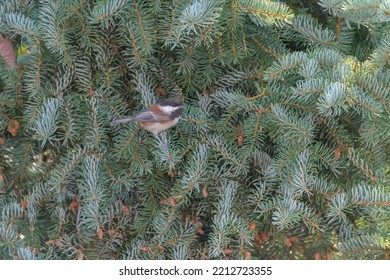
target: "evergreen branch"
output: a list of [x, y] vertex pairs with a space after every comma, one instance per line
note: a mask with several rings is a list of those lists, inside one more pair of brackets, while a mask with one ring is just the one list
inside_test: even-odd
[[131, 160], [131, 166], [134, 167], [140, 168], [140, 171], [144, 171], [146, 167], [148, 171], [150, 167], [148, 162], [146, 159], [148, 156], [146, 158], [142, 158], [144, 153], [147, 152], [143, 149], [140, 149], [141, 142], [140, 135], [140, 126], [133, 122], [134, 123], [129, 123], [122, 126], [122, 130], [120, 134], [114, 139], [115, 145], [114, 153], [116, 158], [124, 160]]
[[241, 5], [242, 8], [254, 14], [256, 14], [264, 16], [270, 16], [278, 19], [285, 20], [289, 18], [289, 16], [284, 14], [279, 14], [266, 11], [258, 10], [260, 9], [253, 8], [243, 5]]
[[344, 193], [340, 193], [329, 199], [329, 210], [326, 212], [325, 216], [330, 224], [337, 224], [346, 225], [350, 222], [346, 214], [351, 212], [350, 205], [347, 195]]
[[59, 165], [57, 169], [53, 171], [52, 175], [53, 183], [54, 181], [53, 187], [54, 189], [63, 186], [70, 178], [70, 176], [69, 176], [71, 172], [76, 166], [84, 156], [86, 152], [83, 149], [79, 148], [74, 151], [70, 152], [63, 160], [63, 163]]
[[306, 142], [312, 139], [314, 126], [312, 118], [307, 118], [305, 125], [299, 120], [294, 117], [287, 114], [285, 109], [280, 106], [276, 104], [271, 106], [272, 116], [271, 121], [279, 126], [278, 132], [287, 137], [291, 137], [295, 139], [300, 142]]
[[181, 25], [180, 29], [187, 32], [187, 34], [192, 33], [198, 34], [199, 33], [206, 28], [209, 28], [209, 26], [215, 24], [220, 16], [221, 9], [219, 1], [202, 0], [197, 0], [185, 9], [182, 12], [178, 20]]
[[243, 243], [249, 246], [250, 246], [254, 245], [251, 243], [252, 235], [250, 232], [249, 228], [246, 224], [244, 220], [241, 218], [242, 219], [237, 218], [233, 218], [232, 225], [232, 230], [235, 231], [240, 238], [240, 242], [241, 244]]
[[69, 139], [73, 138], [71, 137], [73, 129], [72, 128], [72, 124], [75, 122], [72, 120], [72, 116], [70, 108], [68, 103], [66, 100], [62, 99], [63, 109], [64, 107], [67, 117], [67, 124], [66, 122], [67, 127], [64, 130], [64, 141], [63, 145], [66, 146], [68, 142], [68, 138]]
[[372, 170], [368, 165], [366, 161], [360, 157], [359, 153], [354, 149], [350, 147], [347, 154], [348, 158], [352, 161], [352, 163], [362, 171], [364, 175], [371, 179], [374, 182], [372, 183], [377, 183], [378, 181], [378, 179], [374, 174]]
[[153, 94], [152, 80], [151, 79], [145, 72], [141, 71], [136, 73], [135, 78], [136, 90], [141, 94], [142, 98], [142, 102], [144, 107], [147, 108], [156, 103], [156, 99], [154, 95]]
[[124, 150], [128, 148], [128, 147], [132, 142], [132, 141], [134, 138], [139, 128], [140, 127], [136, 127], [132, 132], [132, 133], [125, 144], [122, 148], [122, 150]]
[[8, 13], [4, 15], [4, 17], [6, 22], [10, 27], [14, 29], [15, 32], [21, 35], [36, 36], [38, 31], [38, 28], [33, 20], [29, 18], [22, 14], [16, 13]]
[[83, 32], [83, 33], [87, 34], [87, 28], [86, 23], [80, 11], [83, 7], [87, 0], [81, 1], [77, 7], [65, 4], [63, 4], [71, 13], [77, 17], [78, 21]]
[[189, 249], [190, 249], [189, 245], [185, 244], [177, 244], [173, 249], [173, 255], [172, 259], [179, 260], [187, 260], [188, 258]]
[[337, 146], [341, 148], [343, 151], [347, 151], [349, 149], [350, 145], [350, 144], [345, 142], [346, 139], [344, 139], [341, 137], [343, 134], [343, 132], [338, 130], [339, 127], [334, 124], [335, 123], [328, 122], [324, 119], [321, 119], [320, 121], [324, 126], [326, 130], [330, 135], [332, 139], [336, 142]]
[[126, 37], [132, 47], [133, 51], [131, 61], [128, 63], [132, 64], [135, 57], [135, 63], [141, 66], [145, 66], [152, 54], [155, 50], [154, 42], [155, 42], [156, 31], [152, 27], [154, 23], [155, 19], [153, 17], [144, 6], [139, 6], [134, 0], [134, 6], [130, 21], [125, 23], [124, 25], [127, 30]]
[[139, 8], [137, 2], [134, 0], [135, 11], [138, 23], [141, 30], [142, 38], [143, 38], [143, 42], [146, 47], [149, 46], [149, 43], [145, 33], [144, 27], [143, 26], [141, 17]]
[[302, 52], [295, 52], [297, 53], [293, 53], [285, 55], [280, 59], [279, 58], [278, 62], [274, 62], [273, 65], [266, 70], [264, 75], [264, 79], [267, 80], [271, 79], [280, 78], [280, 77], [282, 73], [292, 69], [296, 68], [308, 60], [307, 54], [306, 54]]
[[338, 51], [333, 49], [323, 48], [317, 48], [311, 53], [311, 57], [317, 61], [322, 67], [327, 68], [333, 68], [341, 63], [339, 62], [344, 59], [344, 55], [343, 55]]
[[293, 88], [293, 93], [299, 95], [309, 95], [324, 92], [327, 81], [323, 79], [308, 79], [306, 80], [300, 81], [297, 83], [295, 88]]
[[28, 103], [26, 107], [27, 114], [26, 114], [29, 118], [27, 124], [28, 126], [32, 126], [34, 122], [35, 122], [40, 109], [41, 109], [43, 105], [45, 100], [43, 96], [38, 96], [33, 99], [31, 99], [31, 103]]
[[326, 10], [331, 14], [335, 16], [339, 17], [343, 16], [342, 5], [345, 1], [346, 0], [319, 0], [318, 4]]
[[[208, 161], [208, 147], [204, 144], [200, 144], [195, 151], [192, 157], [188, 159], [189, 167], [186, 171], [181, 180], [181, 185], [186, 188], [186, 193], [191, 192], [194, 188], [199, 191], [199, 182], [204, 174]], [[177, 198], [183, 198], [185, 194], [180, 194]]]
[[8, 226], [12, 226], [17, 220], [23, 217], [24, 213], [23, 209], [19, 204], [15, 203], [10, 203], [8, 204], [3, 206], [2, 209], [2, 213], [1, 215], [2, 219], [2, 223], [8, 224]]
[[113, 99], [110, 99], [103, 95], [99, 96], [101, 100], [102, 100], [108, 105], [111, 110], [112, 111], [114, 112], [116, 117], [119, 118], [121, 117], [121, 113], [120, 112], [117, 108], [113, 103], [111, 100]]
[[387, 23], [390, 19], [389, 17], [390, 15], [390, 6], [388, 2], [386, 1], [384, 1], [380, 3], [380, 12], [379, 10], [380, 20], [382, 22], [387, 21]]
[[[387, 187], [390, 140], [390, 96], [389, 45], [390, 3], [382, 0], [319, 0], [314, 2], [261, 0], [145, 0], [55, 0], [10, 0], [0, 2], [0, 40], [6, 41], [6, 51], [15, 52], [15, 68], [0, 58], [0, 259], [299, 259], [308, 258], [387, 259], [390, 255], [385, 236], [389, 228], [389, 192]], [[169, 97], [179, 97], [184, 103], [183, 119], [177, 125], [155, 137], [135, 122], [109, 127], [111, 120], [136, 113]]]
[[316, 217], [311, 213], [308, 215], [304, 213], [303, 212], [300, 216], [303, 222], [307, 227], [308, 228], [313, 232], [313, 228], [314, 229], [318, 232], [324, 232], [324, 229], [321, 229], [321, 225]]
[[327, 198], [333, 198], [337, 195], [341, 193], [341, 190], [333, 183], [326, 180], [322, 178], [315, 178], [311, 186], [313, 191], [314, 192], [318, 193]]
[[340, 250], [343, 254], [348, 255], [355, 255], [367, 252], [371, 252], [376, 251], [384, 252], [388, 250], [387, 246], [383, 244], [383, 241], [381, 237], [376, 235], [362, 235], [360, 236], [354, 236], [340, 243]]
[[318, 143], [309, 148], [311, 155], [312, 155], [317, 158], [327, 167], [335, 174], [338, 175], [341, 173], [340, 168], [340, 164], [337, 159], [334, 155], [334, 151], [331, 149], [320, 143]]
[[218, 80], [216, 84], [219, 89], [232, 87], [240, 82], [247, 79], [247, 73], [244, 72], [239, 70], [235, 70], [227, 73]]
[[86, 92], [87, 94], [91, 94], [94, 92], [94, 88], [92, 76], [93, 75], [90, 62], [86, 57], [79, 57], [75, 62], [75, 78], [76, 84], [81, 92]]
[[287, 198], [278, 202], [278, 206], [272, 213], [272, 224], [275, 225], [278, 230], [291, 230], [298, 225], [301, 218], [300, 212], [297, 207], [298, 207], [298, 203], [297, 202]]
[[[8, 253], [7, 255], [10, 257], [14, 255], [14, 252], [18, 250], [18, 248], [22, 247], [22, 243], [23, 244], [14, 228], [3, 224], [0, 227], [0, 243], [1, 247], [7, 246], [8, 248]], [[3, 253], [6, 254], [5, 252]]]
[[60, 71], [57, 75], [55, 82], [55, 91], [54, 96], [57, 97], [61, 97], [73, 81], [74, 72], [72, 71], [74, 70], [69, 67], [67, 67], [62, 71]]
[[95, 140], [96, 144], [99, 144], [100, 137], [99, 136], [99, 125], [100, 127], [97, 117], [97, 112], [96, 103], [92, 101], [96, 101], [93, 99], [91, 99], [92, 115], [94, 132], [95, 136]]
[[273, 50], [268, 47], [263, 43], [258, 40], [253, 36], [251, 36], [251, 39], [264, 51], [274, 57], [278, 59], [279, 60], [283, 59], [282, 58], [281, 55], [280, 55]]
[[335, 29], [336, 41], [339, 41], [340, 37], [340, 35], [342, 24], [341, 25], [342, 20], [341, 17], [338, 17], [337, 19], [337, 23]]
[[5, 120], [6, 118], [6, 120], [8, 124], [11, 120], [11, 118], [5, 114], [6, 113], [1, 110], [0, 113], [3, 117]]
[[211, 257], [218, 257], [222, 254], [224, 254], [224, 249], [226, 249], [229, 241], [230, 224], [234, 218], [230, 210], [232, 206], [234, 197], [236, 193], [238, 185], [234, 182], [226, 181], [222, 182], [221, 196], [217, 209], [218, 213], [213, 220], [213, 230], [210, 237], [210, 245], [209, 252]]
[[41, 30], [46, 43], [47, 47], [54, 52], [58, 52], [59, 56], [63, 56], [63, 60], [66, 64], [73, 61], [71, 52], [74, 52], [66, 45], [70, 45], [67, 39], [65, 30], [66, 26], [62, 25], [63, 18], [59, 11], [59, 7], [56, 3], [50, 2], [45, 2], [40, 11], [40, 15], [42, 19]]
[[[359, 97], [351, 96], [350, 95], [351, 100], [358, 104], [360, 106], [361, 106], [366, 110], [370, 111], [374, 116], [378, 116], [380, 112], [379, 109], [374, 108], [375, 105], [374, 104], [372, 105], [368, 103], [370, 102], [364, 102], [369, 100], [365, 99], [367, 100], [358, 100], [360, 99]], [[380, 105], [376, 107], [378, 108]]]
[[352, 202], [353, 205], [372, 206], [390, 206], [390, 202], [388, 201], [386, 202]]
[[282, 104], [287, 105], [293, 107], [299, 107], [297, 108], [302, 109], [312, 112], [317, 112], [317, 110], [313, 108], [311, 107], [313, 106], [305, 106], [301, 104], [289, 102], [286, 102]]
[[363, 75], [358, 75], [356, 78], [356, 85], [363, 89], [365, 91], [369, 93], [381, 104], [386, 108], [390, 108], [389, 96], [390, 96], [389, 92], [382, 83], [378, 81], [378, 80], [371, 76]]
[[52, 194], [47, 184], [43, 182], [38, 183], [38, 184], [31, 186], [28, 191], [28, 203], [32, 205], [40, 204], [41, 203], [45, 201], [49, 201]]
[[251, 149], [252, 151], [255, 144], [255, 141], [259, 132], [260, 133], [262, 132], [262, 128], [260, 126], [260, 129], [259, 129], [261, 113], [263, 112], [259, 111], [261, 112], [258, 111], [256, 115], [256, 123], [253, 131], [252, 144], [252, 149]]
[[157, 140], [155, 145], [156, 147], [156, 154], [158, 154], [161, 163], [167, 163], [168, 165], [169, 173], [173, 172], [174, 170], [175, 165], [175, 161], [177, 161], [178, 156], [177, 151], [171, 148], [170, 150], [170, 145], [169, 140], [166, 133], [160, 133], [156, 139]]
[[23, 73], [24, 72], [20, 71], [17, 78], [17, 84], [15, 90], [15, 105], [19, 104], [21, 93], [21, 85], [22, 83]]
[[33, 252], [28, 248], [18, 248], [18, 249], [17, 253], [20, 260], [35, 260], [35, 256]]
[[333, 47], [336, 46], [336, 37], [335, 33], [331, 30], [327, 28], [322, 28], [314, 18], [304, 15], [306, 16], [297, 16], [292, 20], [292, 24], [290, 28], [286, 30], [285, 36], [298, 42], [300, 42], [304, 45], [317, 44], [329, 47]]
[[179, 7], [178, 3], [179, 5], [180, 0], [175, 0], [174, 5], [173, 4], [171, 8], [172, 10], [170, 20], [168, 36], [167, 35], [167, 40], [165, 42], [166, 45], [168, 41], [172, 40], [172, 38], [174, 35], [173, 33], [176, 19], [177, 17], [177, 8]]
[[319, 97], [316, 105], [319, 113], [325, 117], [332, 117], [339, 116], [342, 112], [347, 110], [347, 108], [344, 85], [338, 82], [332, 84], [325, 88], [324, 93]]
[[117, 183], [121, 184], [125, 183], [125, 180], [123, 179], [119, 179], [113, 174], [113, 170], [112, 169], [104, 159], [99, 156], [99, 158], [103, 163], [105, 168], [111, 179], [112, 180]]
[[309, 160], [310, 154], [308, 149], [306, 149], [297, 156], [296, 161], [294, 168], [294, 173], [293, 171], [292, 177], [290, 181], [292, 186], [299, 192], [308, 192], [311, 177], [309, 173], [311, 168], [309, 164]]
[[379, 205], [390, 206], [390, 195], [383, 188], [367, 186], [368, 185], [359, 184], [351, 190], [352, 204], [355, 205]]
[[265, 218], [271, 214], [273, 213], [273, 211], [277, 210], [279, 206], [279, 202], [276, 198], [272, 197], [271, 198], [265, 199], [259, 203], [257, 205], [256, 213], [260, 214], [258, 215], [260, 216], [264, 216], [264, 218]]
[[96, 4], [95, 5], [91, 13], [91, 19], [96, 22], [101, 22], [105, 20], [109, 19], [114, 16], [127, 4], [128, 0], [110, 0], [108, 1], [100, 1]]
[[372, 3], [374, 2], [370, 0], [358, 0], [356, 1], [348, 0], [344, 2], [342, 6], [342, 10], [347, 18], [351, 21], [358, 22], [368, 22], [377, 20], [377, 16], [380, 8], [380, 5], [376, 5]]
[[[251, 97], [244, 98], [246, 99], [244, 100], [248, 100], [251, 101], [257, 99], [258, 99], [267, 95], [267, 92], [261, 92], [256, 95]], [[261, 109], [260, 111], [262, 111]]]
[[283, 3], [276, 2], [272, 1], [266, 1], [260, 2], [243, 0], [238, 3], [239, 7], [249, 13], [252, 20], [256, 24], [262, 26], [273, 25], [280, 26], [285, 23], [289, 21], [293, 16], [292, 12], [288, 6]]
[[42, 105], [39, 109], [37, 116], [32, 124], [31, 130], [35, 132], [34, 137], [36, 139], [42, 141], [41, 146], [43, 147], [48, 140], [50, 142], [57, 139], [55, 133], [58, 128], [56, 123], [58, 115], [58, 110], [61, 102], [59, 99], [49, 98], [44, 100]]
[[159, 231], [159, 243], [160, 245], [163, 241], [164, 236], [165, 238], [166, 233], [170, 227], [171, 224], [176, 216], [175, 217], [176, 212], [176, 208], [175, 207], [171, 207], [170, 210], [171, 210], [165, 222], [164, 223], [163, 227], [160, 226], [162, 225], [158, 225]]
[[31, 164], [31, 157], [32, 159], [31, 151], [33, 151], [34, 144], [33, 142], [29, 142], [28, 144], [23, 146], [22, 149], [22, 159], [19, 163], [19, 165], [18, 167], [20, 171], [20, 181], [21, 181], [26, 177], [28, 168], [30, 168]]
[[319, 69], [320, 71], [319, 66], [316, 60], [312, 59], [311, 59], [302, 64], [299, 71], [298, 72], [305, 80], [313, 78], [318, 75]]
[[226, 159], [230, 162], [235, 166], [237, 167], [237, 171], [240, 172], [246, 172], [247, 168], [248, 168], [245, 162], [243, 163], [239, 161], [240, 157], [238, 155], [230, 154], [229, 151], [231, 149], [227, 149], [225, 145], [225, 141], [217, 137], [213, 137], [209, 139], [208, 138], [208, 143]]
[[377, 119], [379, 118], [375, 117], [371, 126], [369, 130], [368, 129], [368, 133], [364, 135], [364, 131], [362, 134], [363, 137], [363, 134], [366, 138], [364, 139], [368, 140], [367, 142], [367, 146], [372, 145], [370, 144], [374, 142], [372, 140], [375, 136], [379, 136], [374, 134], [376, 131], [376, 127]]
[[199, 120], [188, 118], [187, 119], [183, 119], [184, 121], [198, 123], [204, 123], [207, 121], [203, 120]]
[[105, 241], [104, 244], [100, 249], [96, 256], [96, 260], [98, 260], [105, 259], [107, 254], [106, 252], [108, 251], [108, 252], [112, 251], [114, 254], [116, 250], [117, 252], [117, 247], [121, 246], [122, 245], [120, 241], [118, 241], [120, 236], [118, 233], [110, 236], [110, 238]]

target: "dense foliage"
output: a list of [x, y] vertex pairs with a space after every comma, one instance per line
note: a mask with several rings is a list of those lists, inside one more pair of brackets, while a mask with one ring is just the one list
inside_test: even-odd
[[[354, 259], [385, 259], [389, 257], [390, 195], [389, 191], [390, 109], [390, 2], [386, 0], [321, 0], [315, 1], [217, 0], [0, 0], [0, 259]], [[185, 104], [184, 116], [177, 125], [156, 137], [133, 123], [111, 126], [111, 121], [136, 112], [172, 95], [181, 98]]]

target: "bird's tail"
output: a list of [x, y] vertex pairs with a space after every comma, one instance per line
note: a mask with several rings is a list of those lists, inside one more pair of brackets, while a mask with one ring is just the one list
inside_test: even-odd
[[134, 121], [137, 119], [133, 116], [129, 116], [131, 117], [125, 117], [111, 122], [111, 125], [113, 125], [127, 122]]

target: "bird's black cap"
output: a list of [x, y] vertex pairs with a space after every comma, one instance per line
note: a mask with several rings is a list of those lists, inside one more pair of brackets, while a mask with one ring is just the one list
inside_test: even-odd
[[163, 106], [167, 106], [178, 107], [182, 106], [183, 104], [180, 99], [176, 98], [168, 98], [159, 103], [159, 105]]

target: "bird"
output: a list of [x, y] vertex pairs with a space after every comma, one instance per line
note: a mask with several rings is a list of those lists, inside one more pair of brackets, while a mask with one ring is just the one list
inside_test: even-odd
[[135, 121], [139, 122], [140, 126], [156, 135], [161, 132], [177, 124], [182, 114], [183, 110], [183, 104], [181, 100], [175, 97], [171, 97], [173, 98], [168, 98], [156, 104], [152, 105], [147, 109], [142, 110], [137, 115], [125, 117], [111, 122], [112, 125], [128, 122]]

